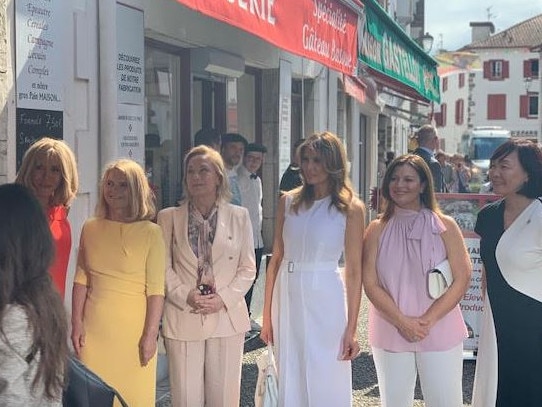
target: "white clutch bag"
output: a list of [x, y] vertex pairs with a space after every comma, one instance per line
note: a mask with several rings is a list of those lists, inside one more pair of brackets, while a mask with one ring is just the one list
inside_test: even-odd
[[446, 291], [453, 281], [453, 277], [450, 265], [448, 260], [444, 260], [433, 269], [429, 271], [427, 278], [428, 284], [428, 290], [429, 296], [433, 299], [437, 299], [443, 295]]

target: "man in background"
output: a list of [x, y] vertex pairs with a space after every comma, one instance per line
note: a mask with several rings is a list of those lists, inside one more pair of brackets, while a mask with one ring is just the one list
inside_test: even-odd
[[426, 162], [431, 170], [433, 181], [434, 190], [436, 193], [445, 192], [445, 187], [441, 165], [434, 156], [434, 152], [439, 148], [439, 141], [436, 129], [431, 125], [423, 125], [417, 132], [418, 148], [414, 149], [413, 153], [423, 158]]
[[[254, 285], [258, 277], [264, 248], [262, 233], [263, 210], [262, 205], [263, 194], [261, 178], [258, 175], [264, 161], [264, 156], [267, 151], [266, 147], [260, 144], [254, 143], [247, 144], [244, 154], [243, 165], [239, 166], [237, 170], [238, 175], [237, 180], [241, 195], [242, 205], [248, 210], [252, 225], [255, 251], [256, 269], [256, 276], [252, 285], [246, 294], [245, 298], [249, 313], [251, 316], [251, 302]], [[261, 330], [259, 324], [251, 318], [251, 331], [257, 331]]]
[[240, 164], [243, 157], [245, 149], [248, 144], [247, 140], [240, 133], [227, 133], [222, 135], [220, 152], [223, 159], [230, 186], [232, 197], [230, 202], [235, 205], [242, 206], [242, 199], [238, 184], [237, 166]]
[[202, 128], [195, 134], [194, 139], [194, 146], [205, 145], [210, 147], [220, 152], [221, 146], [221, 134], [217, 129], [213, 128]]
[[454, 169], [452, 165], [449, 161], [449, 157], [444, 151], [440, 150], [435, 154], [435, 157], [441, 166], [443, 177], [444, 184], [446, 192], [452, 192], [452, 187], [454, 180]]
[[303, 138], [297, 140], [294, 144], [293, 150], [291, 156], [291, 163], [282, 175], [279, 187], [279, 192], [286, 192], [294, 189], [302, 185], [302, 181], [301, 172], [299, 164], [300, 157], [299, 159], [297, 152], [299, 146], [306, 140]]

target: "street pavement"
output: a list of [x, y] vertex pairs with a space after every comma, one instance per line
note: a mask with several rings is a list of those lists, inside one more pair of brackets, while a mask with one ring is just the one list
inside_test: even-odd
[[[358, 358], [354, 360], [352, 365], [353, 373], [353, 394], [354, 400], [353, 407], [375, 407], [380, 406], [379, 392], [376, 374], [370, 349], [368, 343], [368, 326], [367, 322], [368, 308], [368, 300], [363, 296], [358, 328], [358, 335], [362, 352]], [[257, 375], [256, 361], [265, 348], [265, 344], [256, 337], [245, 342], [245, 351], [243, 360], [240, 407], [254, 407], [253, 399]], [[252, 313], [260, 323], [263, 303], [263, 290], [265, 279], [265, 262], [263, 261], [260, 275], [255, 287], [253, 295]], [[464, 364], [463, 385], [463, 395], [464, 407], [470, 406], [474, 374], [475, 362], [471, 360], [465, 360]], [[418, 383], [415, 393], [414, 407], [423, 407], [424, 403], [420, 388]], [[171, 406], [168, 399], [157, 405], [161, 407], [167, 407]]]

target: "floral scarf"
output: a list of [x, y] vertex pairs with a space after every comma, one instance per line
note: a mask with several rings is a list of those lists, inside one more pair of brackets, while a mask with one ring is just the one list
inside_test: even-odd
[[191, 247], [198, 260], [197, 278], [197, 286], [202, 294], [210, 294], [216, 292], [216, 288], [213, 270], [212, 250], [212, 246], [216, 232], [217, 218], [217, 205], [213, 207], [209, 215], [205, 219], [194, 205], [190, 202], [189, 207], [189, 211], [188, 234]]

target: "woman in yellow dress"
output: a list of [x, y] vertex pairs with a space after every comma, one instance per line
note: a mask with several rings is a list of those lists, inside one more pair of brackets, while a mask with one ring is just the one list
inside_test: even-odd
[[101, 181], [96, 217], [86, 220], [81, 234], [76, 275], [73, 290], [72, 315], [72, 342], [76, 353], [85, 364], [106, 382], [117, 390], [131, 407], [147, 407], [155, 405], [156, 352], [159, 323], [163, 307], [164, 295], [165, 248], [160, 227], [150, 221], [156, 216], [153, 195], [142, 168], [134, 161], [122, 159], [108, 165]]

